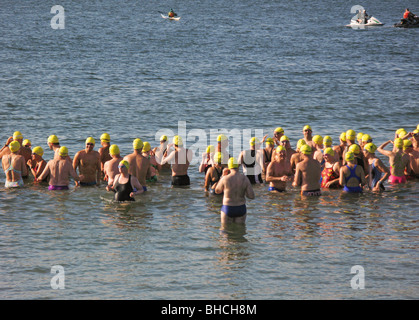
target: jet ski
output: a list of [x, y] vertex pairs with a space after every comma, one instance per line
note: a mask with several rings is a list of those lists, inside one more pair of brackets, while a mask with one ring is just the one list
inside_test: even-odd
[[394, 27], [405, 28], [418, 28], [419, 26], [419, 17], [415, 16], [412, 20], [410, 20], [402, 18], [401, 21], [401, 22], [394, 24]]
[[385, 24], [381, 22], [376, 18], [372, 16], [365, 21], [365, 19], [352, 19], [350, 24], [346, 25], [346, 27], [351, 27], [355, 29], [362, 29], [365, 27], [379, 26], [383, 26]]

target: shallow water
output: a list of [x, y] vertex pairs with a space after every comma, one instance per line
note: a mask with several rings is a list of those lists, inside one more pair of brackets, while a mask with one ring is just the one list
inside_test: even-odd
[[[137, 137], [155, 146], [162, 131], [185, 129], [187, 143], [202, 147], [212, 143], [218, 129], [239, 130], [236, 139], [246, 147], [251, 133], [261, 137], [281, 125], [295, 146], [304, 125], [311, 124], [315, 134], [331, 135], [336, 143], [341, 132], [349, 129], [370, 134], [377, 145], [393, 137], [397, 128], [413, 129], [419, 124], [417, 29], [401, 30], [391, 27], [404, 12], [389, 1], [371, 1], [366, 10], [387, 25], [376, 29], [354, 30], [344, 27], [353, 15], [347, 3], [296, 1], [289, 5], [275, 1], [187, 1], [174, 8], [182, 18], [177, 22], [162, 20], [158, 11], [169, 10], [157, 2], [111, 1], [60, 1], [66, 12], [65, 30], [52, 30], [50, 5], [39, 6], [37, 1], [5, 1], [0, 12], [0, 107], [1, 142], [17, 130], [45, 150], [45, 160], [53, 157], [46, 145], [47, 136], [55, 133], [72, 154], [82, 149], [86, 138], [91, 135], [98, 141], [102, 132], [108, 132], [123, 154], [130, 153], [132, 140]], [[170, 188], [170, 176], [165, 175], [133, 204], [116, 204], [103, 188], [72, 188], [67, 192], [49, 192], [44, 185], [28, 184], [21, 190], [0, 190], [0, 297], [4, 299], [388, 299], [417, 299], [419, 295], [418, 264], [418, 182], [413, 180], [402, 186], [387, 186], [383, 194], [345, 195], [335, 190], [325, 191], [320, 198], [306, 199], [290, 186], [285, 194], [269, 194], [266, 186], [255, 186], [256, 199], [248, 202], [248, 218], [245, 226], [234, 225], [220, 231], [221, 198], [203, 193], [203, 177], [196, 162], [190, 168], [191, 186], [187, 188]], [[52, 290], [51, 285], [51, 266], [63, 265], [65, 272], [65, 290]], [[351, 267], [361, 265], [365, 271], [365, 290], [354, 290], [351, 286]], [[202, 139], [194, 135], [203, 131], [207, 135]], [[329, 10], [331, 18], [325, 17], [325, 7]], [[4, 182], [4, 173], [0, 171], [0, 182]], [[305, 13], [305, 23], [298, 16]]]

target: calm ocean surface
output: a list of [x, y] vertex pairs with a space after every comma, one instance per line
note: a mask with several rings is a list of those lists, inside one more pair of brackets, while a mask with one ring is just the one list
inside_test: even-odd
[[[293, 146], [302, 136], [302, 127], [310, 123], [314, 134], [331, 135], [336, 145], [340, 133], [349, 129], [370, 134], [377, 145], [393, 137], [395, 129], [413, 130], [419, 122], [419, 75], [418, 29], [394, 29], [406, 6], [418, 15], [418, 2], [409, 1], [400, 6], [389, 0], [359, 2], [337, 1], [235, 1], [110, 1], [68, 1], [1, 0], [0, 12], [0, 141], [2, 145], [16, 129], [45, 151], [44, 159], [53, 158], [45, 143], [49, 135], [56, 134], [72, 155], [83, 148], [85, 139], [91, 135], [98, 141], [103, 131], [111, 134], [111, 142], [120, 145], [122, 155], [130, 153], [133, 139], [138, 137], [156, 146], [159, 135], [171, 129], [177, 135], [179, 124], [186, 124], [187, 144], [205, 147], [212, 142], [211, 130], [239, 130], [247, 147], [247, 133], [270, 134], [277, 125], [283, 127]], [[417, 181], [394, 187], [387, 185], [383, 194], [344, 195], [339, 191], [325, 191], [320, 198], [303, 200], [296, 189], [277, 195], [270, 194], [266, 185], [255, 187], [256, 199], [248, 202], [247, 225], [220, 230], [221, 197], [207, 196], [203, 190], [204, 177], [196, 162], [190, 167], [191, 186], [187, 188], [170, 188], [170, 176], [164, 175], [132, 204], [116, 204], [103, 187], [75, 188], [72, 184], [69, 192], [49, 192], [45, 185], [35, 185], [30, 181], [20, 190], [4, 190], [4, 172], [0, 172], [0, 299], [419, 299], [419, 229], [419, 187]], [[352, 5], [363, 5], [369, 13], [386, 24], [382, 27], [365, 30], [348, 29]], [[65, 8], [65, 30], [51, 29], [51, 7], [56, 4]], [[351, 267], [361, 265], [365, 272], [365, 289], [355, 290], [351, 288]], [[51, 268], [58, 265], [65, 269], [65, 290], [53, 290]], [[167, 12], [171, 6], [182, 19], [176, 22], [162, 19], [159, 11]]]

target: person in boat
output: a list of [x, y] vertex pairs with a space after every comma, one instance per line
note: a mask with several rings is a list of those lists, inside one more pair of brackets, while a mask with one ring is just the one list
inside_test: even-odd
[[358, 17], [357, 22], [361, 24], [367, 24], [368, 22], [369, 17], [367, 13], [366, 14], [366, 10], [363, 10], [361, 13], [360, 11]]
[[177, 16], [177, 15], [173, 10], [172, 8], [171, 8], [168, 14], [168, 17], [172, 18]]

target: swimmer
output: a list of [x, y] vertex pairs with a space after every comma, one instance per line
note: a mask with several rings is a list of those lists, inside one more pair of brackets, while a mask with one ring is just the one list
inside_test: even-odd
[[312, 129], [310, 125], [307, 125], [303, 127], [303, 131], [304, 139], [307, 145], [309, 145], [312, 150], [314, 150], [315, 146], [313, 141], [312, 140]]
[[301, 139], [297, 141], [296, 153], [292, 155], [290, 159], [290, 163], [293, 174], [295, 174], [295, 170], [297, 163], [303, 161], [303, 157], [301, 151], [300, 151], [302, 146], [305, 145], [306, 145], [306, 143], [304, 139]]
[[29, 139], [25, 139], [24, 141], [23, 139], [22, 146], [30, 149], [31, 149], [32, 145], [30, 140]]
[[275, 142], [274, 142], [273, 138], [267, 138], [265, 143], [265, 147], [263, 150], [263, 164], [262, 175], [262, 179], [266, 179], [266, 171], [268, 166], [271, 162], [273, 159], [272, 160], [274, 150], [274, 146]]
[[223, 204], [221, 208], [221, 224], [225, 225], [229, 223], [237, 223], [244, 224], [247, 216], [246, 197], [250, 199], [254, 199], [255, 195], [251, 184], [249, 180], [246, 176], [239, 172], [239, 165], [235, 158], [231, 157], [228, 161], [228, 168], [230, 172], [229, 174], [222, 177], [215, 188], [215, 192], [219, 194], [223, 193]]
[[223, 160], [222, 156], [223, 157], [221, 152], [217, 152], [214, 157], [214, 165], [210, 167], [209, 168], [206, 173], [204, 187], [206, 192], [210, 191], [211, 193], [215, 193], [215, 189], [217, 185], [223, 174], [223, 171], [224, 167], [222, 164]]
[[411, 141], [409, 140], [404, 140], [403, 150], [405, 154], [409, 155], [409, 163], [410, 171], [409, 178], [414, 178], [419, 179], [419, 151], [415, 150]]
[[277, 127], [274, 131], [274, 133], [273, 138], [272, 138], [274, 142], [277, 146], [280, 145], [280, 140], [285, 133], [284, 134], [284, 129], [281, 127]]
[[366, 144], [371, 143], [372, 143], [373, 139], [372, 138], [369, 134], [363, 134], [360, 145], [361, 149], [361, 151], [363, 151]]
[[248, 178], [251, 184], [263, 183], [262, 177], [263, 159], [262, 150], [260, 150], [260, 141], [255, 136], [249, 140], [250, 149], [242, 151], [239, 156], [238, 161], [243, 167], [243, 171], [244, 175]]
[[130, 154], [124, 157], [124, 160], [127, 160], [129, 164], [129, 174], [130, 174], [137, 178], [139, 182], [142, 186], [145, 192], [147, 191], [146, 180], [151, 178], [151, 171], [150, 160], [146, 157], [142, 155], [142, 151], [144, 144], [142, 140], [138, 138], [133, 140], [133, 153]]
[[150, 163], [150, 178], [147, 179], [146, 182], [156, 182], [157, 180], [157, 173], [161, 167], [157, 162], [154, 154], [152, 150], [149, 142], [144, 142], [142, 151], [142, 155], [148, 159], [149, 159]]
[[[32, 174], [33, 174], [34, 178], [38, 178], [42, 173], [46, 167], [47, 163], [43, 158], [44, 151], [40, 146], [36, 146], [32, 151], [32, 155], [31, 159], [27, 161], [27, 164], [30, 169]], [[47, 178], [43, 180], [47, 181]]]
[[162, 135], [159, 140], [160, 142], [160, 146], [153, 149], [153, 151], [155, 155], [156, 160], [160, 167], [159, 172], [163, 171], [167, 171], [171, 169], [170, 166], [171, 165], [167, 163], [163, 165], [161, 163], [163, 156], [167, 149], [168, 142], [168, 138], [166, 135]]
[[206, 176], [206, 174], [209, 168], [213, 166], [214, 162], [214, 158], [215, 148], [213, 145], [209, 145], [206, 149], [206, 153], [205, 151], [202, 155], [201, 163], [199, 167], [199, 171], [200, 173], [204, 172]]
[[368, 164], [363, 154], [359, 145], [355, 143], [356, 134], [355, 131], [350, 129], [346, 131], [346, 141], [347, 145], [342, 155], [343, 159], [342, 165], [346, 165], [345, 156], [346, 152], [348, 152], [352, 145], [355, 145], [359, 148], [353, 147], [352, 146], [352, 150], [357, 152], [356, 157], [362, 160], [357, 160], [359, 164], [363, 163], [362, 166], [364, 168], [368, 167]]
[[95, 141], [92, 137], [88, 137], [85, 142], [85, 149], [79, 151], [76, 154], [73, 161], [73, 167], [76, 172], [79, 168], [80, 186], [90, 186], [99, 185], [101, 180], [101, 167], [100, 156], [99, 152], [93, 150], [95, 145]]
[[390, 177], [390, 170], [383, 163], [377, 156], [376, 158], [375, 151], [377, 150], [377, 146], [371, 142], [366, 144], [363, 152], [367, 160], [369, 165], [367, 173], [367, 178], [369, 182], [368, 184], [369, 188], [373, 191], [385, 191], [384, 182]]
[[365, 175], [364, 171], [361, 166], [357, 165], [355, 161], [355, 156], [353, 152], [348, 151], [345, 155], [346, 164], [340, 168], [340, 178], [339, 182], [341, 186], [343, 186], [345, 192], [352, 193], [363, 193], [363, 186], [366, 185]]
[[292, 155], [296, 153], [297, 152], [293, 149], [292, 149], [288, 136], [283, 135], [280, 139], [280, 145], [285, 147], [286, 151], [286, 160], [289, 164], [291, 163], [291, 159]]
[[[50, 135], [47, 140], [47, 144], [50, 150], [52, 150], [54, 153], [54, 158], [56, 159], [60, 159], [59, 151], [60, 147], [60, 145], [58, 137], [55, 135]], [[67, 155], [66, 159], [71, 163], [73, 162], [73, 161], [69, 155]]]
[[361, 158], [361, 154], [363, 155], [362, 151], [361, 153], [361, 149], [358, 144], [353, 144], [349, 147], [348, 152], [354, 153], [355, 159], [355, 163], [363, 168], [365, 174], [366, 171], [367, 173], [368, 163], [368, 162], [364, 161], [365, 157]]
[[323, 150], [324, 146], [323, 141], [323, 137], [320, 135], [316, 135], [312, 138], [313, 144], [314, 142], [313, 155], [313, 159], [317, 160], [321, 165], [323, 169], [323, 166], [325, 161], [323, 155]]
[[[27, 161], [31, 159], [31, 153], [32, 155], [31, 149], [23, 146], [23, 136], [21, 132], [17, 131], [15, 131], [12, 137], [9, 137], [6, 143], [0, 152], [0, 158], [1, 160], [4, 155], [12, 154], [11, 153], [9, 146], [12, 141], [16, 141], [19, 143], [20, 147], [18, 154], [23, 156], [25, 159], [25, 163], [26, 165]], [[29, 176], [27, 174], [22, 176], [23, 180]], [[26, 171], [27, 173], [29, 172], [28, 167]]]
[[321, 188], [339, 188], [340, 164], [336, 159], [334, 150], [330, 147], [328, 147], [324, 150], [324, 154], [323, 156], [325, 160], [324, 167], [321, 174]]
[[296, 170], [294, 178], [293, 186], [296, 187], [301, 186], [301, 196], [321, 196], [320, 184], [321, 172], [322, 172], [320, 163], [312, 158], [312, 148], [308, 145], [303, 145], [300, 150], [303, 160], [296, 165]]
[[223, 165], [227, 165], [227, 162], [230, 157], [228, 150], [229, 142], [229, 141], [226, 135], [222, 134], [220, 134], [217, 138], [217, 145], [216, 152], [221, 152], [223, 155]]
[[6, 178], [5, 184], [5, 188], [12, 188], [23, 187], [24, 183], [22, 177], [28, 175], [26, 162], [24, 157], [18, 153], [21, 147], [18, 141], [14, 140], [9, 143], [8, 148], [10, 152], [2, 157], [2, 164], [3, 168]]
[[144, 192], [144, 188], [143, 187], [135, 176], [129, 174], [129, 168], [130, 166], [128, 160], [123, 160], [118, 163], [119, 174], [116, 175], [112, 185], [109, 185], [106, 187], [107, 191], [111, 191], [115, 192], [115, 196], [114, 201], [135, 201], [135, 195], [140, 194]]
[[69, 178], [73, 177], [76, 186], [79, 186], [80, 182], [80, 178], [77, 174], [70, 161], [68, 161], [68, 147], [62, 146], [58, 151], [58, 158], [53, 158], [55, 159], [49, 161], [41, 175], [35, 179], [35, 183], [36, 182], [42, 181], [48, 178], [49, 180], [49, 185], [48, 190], [69, 190]]
[[278, 192], [284, 192], [286, 189], [286, 182], [293, 180], [293, 175], [290, 163], [287, 160], [287, 152], [285, 146], [278, 146], [274, 154], [274, 158], [272, 162], [268, 165], [267, 170], [266, 182], [269, 182], [269, 191]]
[[346, 142], [346, 133], [344, 132], [342, 132], [339, 138], [339, 145], [333, 147], [334, 152], [338, 159], [340, 165], [341, 165], [345, 162], [343, 160], [343, 156], [344, 150], [345, 150], [347, 145]]
[[[394, 142], [390, 140], [384, 143], [376, 149], [378, 151], [389, 158], [390, 168], [390, 172], [391, 174], [388, 180], [391, 184], [397, 184], [406, 182], [405, 169], [409, 175], [410, 171], [409, 164], [410, 160], [409, 156], [402, 151], [403, 145], [403, 140], [400, 138], [395, 138]], [[394, 151], [383, 150], [389, 143], [393, 143], [394, 147]]]
[[179, 136], [175, 136], [173, 139], [173, 143], [168, 145], [168, 149], [174, 146], [174, 150], [172, 150], [169, 155], [167, 149], [162, 161], [162, 164], [169, 163], [171, 164], [172, 172], [172, 180], [171, 184], [174, 186], [183, 186], [190, 185], [190, 179], [188, 175], [188, 170], [190, 162], [192, 161], [193, 155], [192, 151], [190, 149], [184, 148], [183, 139]]
[[112, 159], [105, 162], [104, 167], [104, 173], [105, 175], [104, 180], [107, 181], [107, 185], [113, 186], [113, 181], [115, 177], [119, 172], [118, 166], [119, 164], [123, 159], [121, 155], [120, 154], [120, 150], [118, 146], [119, 145], [113, 144], [109, 147], [109, 152]]
[[100, 138], [101, 146], [103, 146], [98, 149], [100, 156], [101, 167], [102, 177], [103, 179], [105, 175], [104, 172], [104, 164], [108, 161], [112, 159], [112, 158], [109, 152], [110, 144], [110, 135], [107, 133], [103, 133]]

